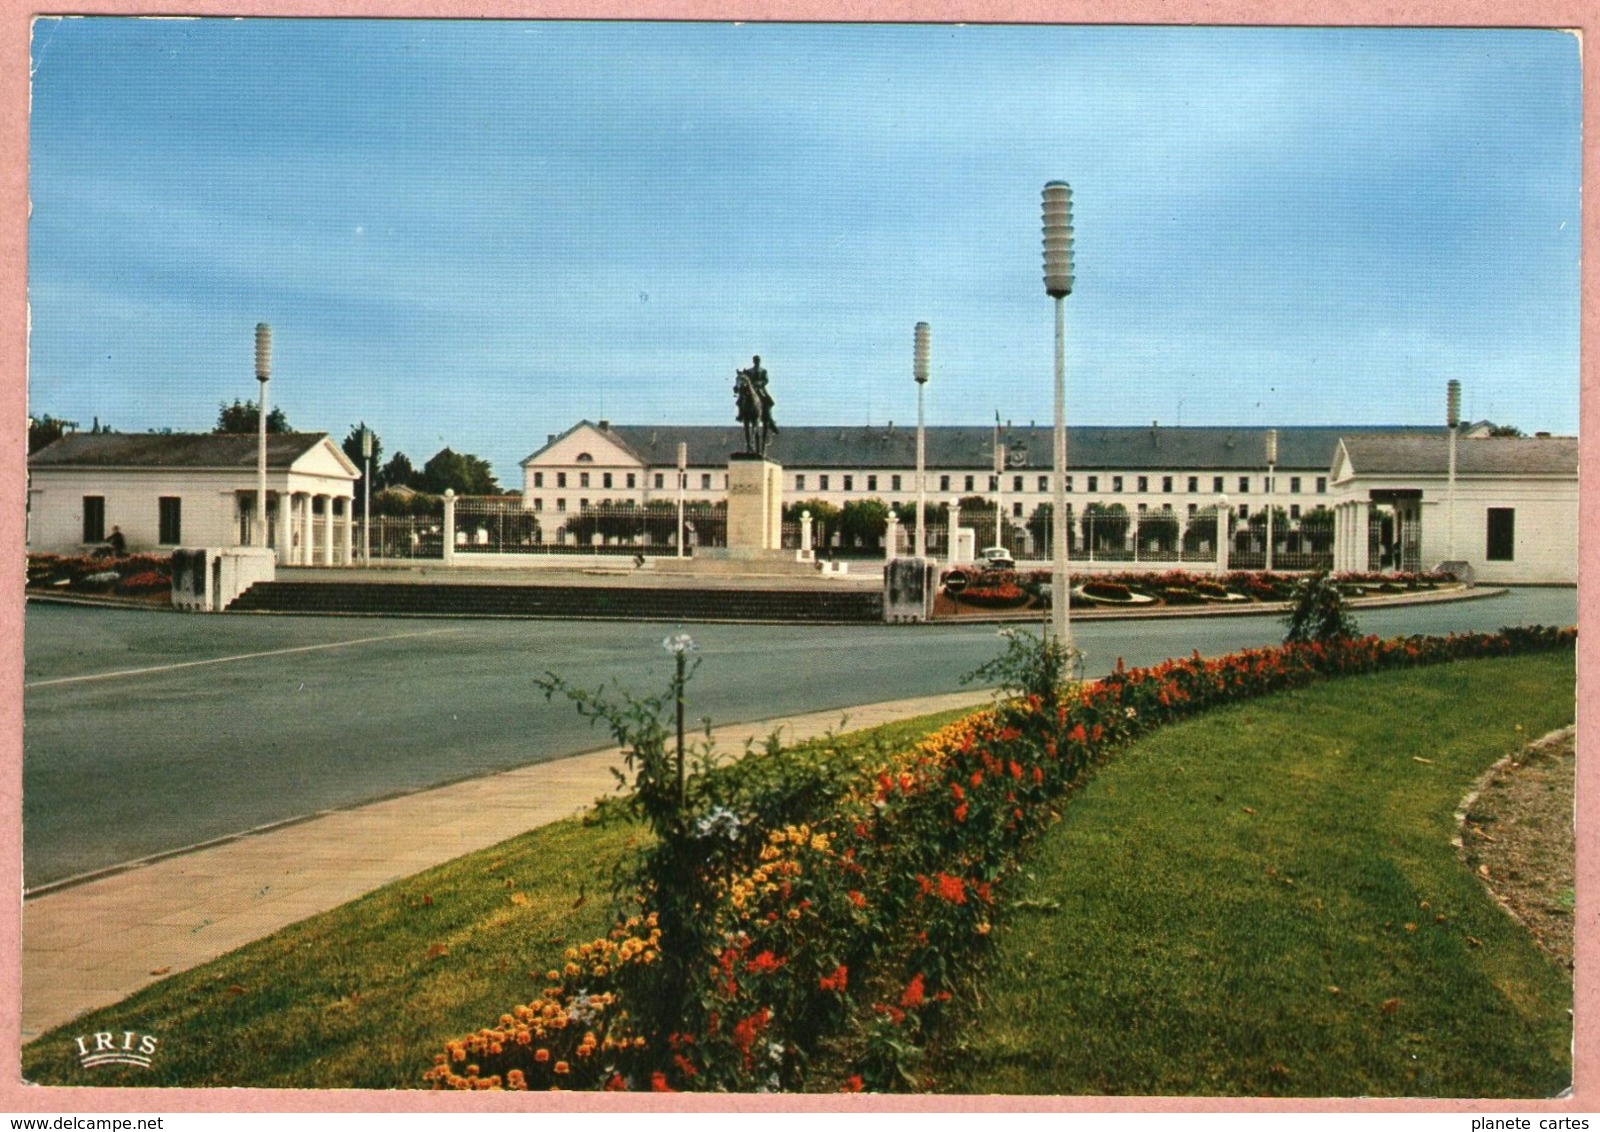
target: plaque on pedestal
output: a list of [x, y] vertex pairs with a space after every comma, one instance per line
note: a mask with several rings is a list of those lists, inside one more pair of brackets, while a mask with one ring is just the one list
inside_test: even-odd
[[729, 549], [781, 550], [782, 508], [781, 465], [760, 456], [742, 453], [731, 456], [728, 464], [727, 543]]

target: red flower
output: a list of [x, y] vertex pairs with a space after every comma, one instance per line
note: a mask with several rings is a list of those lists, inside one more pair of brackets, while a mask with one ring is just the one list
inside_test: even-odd
[[858, 1093], [864, 1091], [864, 1083], [861, 1075], [851, 1075], [841, 1087], [839, 1092]]
[[924, 978], [923, 974], [919, 971], [912, 979], [901, 996], [900, 1005], [907, 1009], [913, 1009], [923, 1005], [926, 1000]]
[[847, 988], [848, 974], [846, 966], [840, 964], [831, 976], [824, 976], [819, 980], [821, 990], [828, 991], [843, 991]]
[[626, 1082], [622, 1075], [614, 1072], [604, 1085], [604, 1091], [622, 1091], [627, 1089]]
[[867, 904], [867, 900], [863, 894], [856, 890], [849, 890], [848, 897], [852, 903], [859, 908], [865, 908]]
[[1021, 765], [1014, 760], [1009, 762], [1008, 768], [1012, 777], [1018, 780], [1022, 779], [1023, 773]]
[[965, 892], [965, 885], [960, 877], [953, 876], [940, 872], [938, 880], [938, 895], [943, 899], [955, 904], [964, 904], [966, 899]]
[[964, 822], [968, 812], [968, 807], [967, 803], [963, 802], [954, 810], [954, 817], [957, 822]]
[[786, 960], [777, 958], [771, 950], [764, 950], [746, 965], [747, 970], [754, 973], [769, 974], [775, 972], [783, 966]]
[[685, 1078], [691, 1078], [698, 1075], [698, 1071], [690, 1061], [681, 1054], [674, 1055], [674, 1063]]
[[964, 799], [964, 792], [960, 784], [956, 783], [952, 783], [950, 787], [951, 794], [958, 803]]
[[1068, 736], [1070, 740], [1079, 743], [1083, 743], [1088, 739], [1082, 723], [1080, 722], [1073, 727]]
[[975, 771], [970, 780], [971, 786], [975, 788], [980, 786], [983, 780], [983, 775], [981, 771]]
[[677, 1091], [668, 1084], [665, 1073], [661, 1071], [654, 1071], [651, 1077], [651, 1089], [655, 1092], [673, 1092]]

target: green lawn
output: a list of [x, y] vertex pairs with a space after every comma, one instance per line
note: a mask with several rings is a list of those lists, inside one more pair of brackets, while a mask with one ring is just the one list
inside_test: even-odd
[[[595, 939], [609, 928], [611, 872], [641, 830], [631, 825], [590, 826], [571, 819], [542, 828], [394, 884], [140, 991], [120, 1004], [90, 1013], [37, 1038], [23, 1049], [23, 1078], [41, 1084], [367, 1088], [421, 1087], [421, 1076], [447, 1040], [494, 1023], [514, 1005], [537, 998], [568, 945]], [[99, 1030], [153, 1033], [161, 1043], [151, 1069], [105, 1066], [86, 1072], [77, 1065], [74, 1037]], [[843, 756], [911, 742], [965, 713], [949, 712], [841, 735], [825, 743]]]
[[940, 1087], [956, 1093], [1549, 1096], [1570, 1083], [1571, 982], [1488, 897], [1455, 855], [1453, 811], [1476, 777], [1520, 743], [1573, 720], [1574, 662], [1568, 654], [1473, 662], [1339, 681], [1214, 712], [1162, 730], [1119, 754], [1063, 810], [1063, 820], [1037, 842], [1010, 899], [1023, 905], [1005, 917], [978, 1009], [938, 1051]]

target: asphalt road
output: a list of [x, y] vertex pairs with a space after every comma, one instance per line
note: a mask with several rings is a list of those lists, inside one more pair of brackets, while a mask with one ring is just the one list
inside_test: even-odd
[[[30, 887], [294, 817], [608, 745], [609, 735], [591, 728], [565, 701], [547, 702], [533, 680], [548, 670], [589, 689], [614, 679], [640, 695], [664, 690], [672, 661], [660, 644], [674, 624], [357, 618], [205, 616], [31, 604], [26, 613], [24, 720], [24, 884]], [[690, 627], [702, 663], [690, 687], [690, 715], [730, 723], [961, 689], [961, 677], [998, 653], [994, 626], [829, 627], [702, 625]], [[1260, 616], [1079, 623], [1075, 631], [1091, 674], [1107, 672], [1119, 657], [1136, 666], [1197, 650], [1209, 656], [1282, 639], [1279, 618]], [[1575, 623], [1575, 590], [1521, 589], [1501, 597], [1360, 613], [1361, 630], [1385, 635], [1495, 628], [1508, 624]]]

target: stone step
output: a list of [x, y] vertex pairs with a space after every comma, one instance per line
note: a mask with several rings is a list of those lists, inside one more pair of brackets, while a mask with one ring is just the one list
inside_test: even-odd
[[864, 623], [882, 622], [882, 594], [875, 591], [840, 592], [751, 589], [700, 589], [469, 584], [389, 584], [273, 581], [256, 583], [229, 606], [229, 611], [344, 614], [413, 614], [680, 621], [684, 620]]

